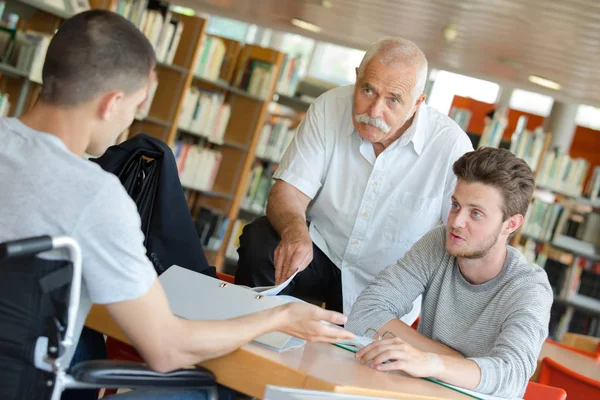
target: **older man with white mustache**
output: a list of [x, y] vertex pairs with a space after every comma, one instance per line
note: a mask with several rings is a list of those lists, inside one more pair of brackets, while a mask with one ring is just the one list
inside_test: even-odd
[[[386, 38], [370, 45], [357, 71], [356, 85], [333, 89], [319, 97], [309, 109], [274, 175], [276, 181], [270, 192], [266, 217], [259, 218], [246, 226], [241, 235], [236, 283], [251, 286], [279, 284], [299, 272], [282, 293], [327, 303], [327, 308], [349, 313], [358, 295], [383, 268], [397, 261], [419, 238], [446, 218], [451, 204], [450, 200], [456, 181], [451, 167], [456, 160], [473, 148], [468, 136], [449, 118], [426, 105], [424, 90], [427, 74], [427, 61], [422, 51], [412, 42], [399, 38]], [[413, 310], [401, 320], [411, 325], [420, 311], [420, 298], [415, 301]]]

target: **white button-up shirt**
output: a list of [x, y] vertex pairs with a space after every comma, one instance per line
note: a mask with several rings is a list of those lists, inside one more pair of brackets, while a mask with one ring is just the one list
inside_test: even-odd
[[[376, 157], [371, 143], [360, 138], [352, 123], [352, 102], [354, 86], [347, 86], [331, 90], [319, 97], [309, 109], [305, 118], [301, 123], [274, 176], [292, 185], [312, 199], [306, 215], [310, 223], [309, 232], [314, 243], [341, 269], [344, 313], [349, 314], [358, 295], [382, 269], [400, 259], [420, 237], [447, 218], [456, 179], [452, 171], [452, 164], [466, 152], [473, 150], [470, 140], [453, 120], [422, 103], [411, 125], [403, 135]], [[402, 320], [410, 325], [420, 312], [420, 298], [415, 301], [415, 309]]]

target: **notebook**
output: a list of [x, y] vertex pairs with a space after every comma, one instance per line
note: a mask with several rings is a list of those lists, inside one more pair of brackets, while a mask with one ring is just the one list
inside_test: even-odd
[[[279, 306], [289, 302], [276, 296], [270, 297], [256, 292], [248, 288], [238, 286], [174, 265], [158, 277], [167, 295], [170, 308], [175, 315], [185, 319], [212, 320], [224, 320]], [[283, 351], [303, 346], [307, 342], [281, 332], [272, 332], [256, 338], [254, 342], [277, 351]]]

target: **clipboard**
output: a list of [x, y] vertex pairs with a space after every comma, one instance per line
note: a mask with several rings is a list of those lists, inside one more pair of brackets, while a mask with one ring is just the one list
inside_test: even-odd
[[[172, 312], [180, 318], [200, 320], [225, 320], [280, 306], [288, 302], [275, 296], [267, 296], [244, 287], [238, 286], [174, 265], [158, 277], [164, 289]], [[253, 342], [277, 351], [283, 351], [304, 346], [307, 342], [281, 332], [271, 332], [258, 337]]]

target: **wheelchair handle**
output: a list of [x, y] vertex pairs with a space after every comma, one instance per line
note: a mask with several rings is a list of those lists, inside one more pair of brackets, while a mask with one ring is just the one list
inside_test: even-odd
[[52, 237], [45, 235], [43, 236], [39, 236], [0, 243], [0, 259], [8, 259], [33, 255], [53, 249], [53, 242]]

